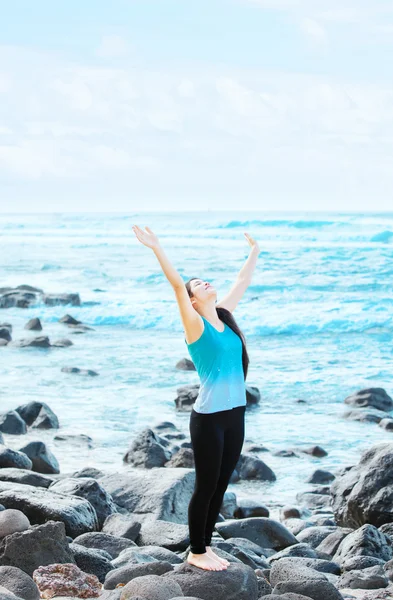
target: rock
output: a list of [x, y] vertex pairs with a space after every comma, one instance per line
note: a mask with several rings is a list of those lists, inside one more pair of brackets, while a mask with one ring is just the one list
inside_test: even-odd
[[343, 528], [339, 527], [323, 539], [317, 547], [316, 546], [317, 551], [324, 553], [333, 557], [341, 543], [345, 538], [348, 534], [353, 532], [353, 529], [347, 528]]
[[332, 482], [335, 478], [334, 474], [328, 471], [320, 469], [318, 469], [314, 471], [312, 475], [308, 478], [307, 483], [316, 484], [327, 484]]
[[235, 511], [234, 517], [238, 519], [242, 519], [256, 517], [269, 517], [269, 511], [267, 507], [256, 501], [251, 499], [240, 499], [238, 502], [238, 506]]
[[305, 579], [301, 581], [291, 581], [281, 582], [276, 585], [273, 590], [273, 594], [278, 594], [275, 597], [282, 599], [285, 598], [304, 598], [314, 600], [343, 600], [343, 596], [335, 587], [332, 583], [327, 580], [323, 581], [314, 581]]
[[283, 449], [284, 450], [281, 450], [273, 452], [273, 456], [284, 457], [297, 457], [298, 455], [297, 453], [292, 450], [288, 449], [287, 450]]
[[[8, 329], [8, 330], [11, 334], [13, 329], [12, 324], [3, 322], [4, 323], [0, 323], [0, 328], [4, 329], [2, 328]], [[1, 290], [0, 288], [0, 292], [1, 294]]]
[[387, 431], [392, 431], [393, 429], [393, 419], [391, 418], [383, 418], [378, 424], [379, 426]]
[[0, 444], [0, 469], [3, 468], [32, 469], [32, 462], [23, 452], [19, 452], [6, 447]]
[[135, 438], [130, 447], [123, 460], [127, 463], [135, 467], [141, 467], [149, 469], [156, 467], [161, 467], [170, 460], [171, 454], [162, 445], [158, 437], [151, 428], [146, 428]]
[[0, 503], [7, 508], [14, 508], [22, 511], [32, 524], [41, 524], [51, 520], [56, 521], [62, 521], [65, 525], [67, 534], [73, 538], [89, 531], [94, 531], [98, 529], [97, 515], [91, 504], [83, 498], [56, 493], [42, 488], [38, 488], [28, 485], [0, 481]]
[[177, 396], [175, 399], [176, 410], [180, 412], [190, 412], [195, 401], [198, 395], [200, 384], [193, 384], [191, 385], [184, 386], [177, 388]]
[[61, 370], [62, 372], [72, 374], [79, 374], [85, 376], [98, 376], [99, 374], [95, 371], [88, 369], [82, 369], [75, 367], [63, 367]]
[[122, 584], [126, 584], [135, 578], [150, 575], [154, 575], [159, 576], [174, 569], [169, 562], [158, 561], [154, 562], [134, 565], [135, 564], [128, 565], [124, 567], [113, 570], [107, 575], [104, 585], [104, 589], [112, 590], [116, 588], [117, 585]]
[[24, 600], [19, 597], [15, 596], [14, 594], [4, 587], [2, 586], [0, 586], [0, 599], [3, 600]]
[[245, 453], [252, 453], [267, 452], [269, 451], [268, 448], [267, 448], [261, 444], [250, 443], [245, 446]]
[[4, 347], [8, 345], [8, 341], [0, 337], [0, 347]]
[[[83, 446], [88, 448], [92, 448], [93, 446], [92, 442], [94, 442], [90, 436], [83, 434], [59, 434], [54, 437], [54, 442], [66, 442], [75, 445]], [[86, 475], [86, 477], [91, 477], [90, 475]], [[94, 479], [97, 477], [93, 477]]]
[[246, 395], [247, 407], [258, 404], [260, 402], [261, 396], [259, 389], [257, 387], [253, 386], [246, 385]]
[[36, 487], [42, 487], [47, 489], [54, 481], [51, 477], [33, 472], [29, 470], [24, 469], [12, 468], [4, 468], [6, 467], [0, 469], [0, 481], [5, 481], [29, 485]]
[[121, 538], [124, 538], [135, 542], [139, 534], [141, 527], [141, 523], [130, 516], [117, 513], [113, 513], [107, 517], [102, 528], [102, 532]]
[[255, 479], [265, 481], [275, 481], [276, 477], [272, 469], [265, 464], [262, 460], [252, 455], [242, 454], [236, 467], [236, 470], [241, 480], [253, 480]]
[[39, 318], [32, 318], [25, 324], [24, 329], [29, 330], [37, 331], [41, 331], [42, 330], [42, 326], [41, 322]]
[[367, 589], [372, 589], [385, 588], [389, 585], [389, 581], [385, 574], [382, 566], [378, 565], [359, 570], [352, 570], [345, 573], [340, 577], [336, 584], [338, 588]]
[[269, 563], [272, 564], [278, 560], [280, 560], [283, 558], [304, 558], [315, 559], [319, 558], [318, 553], [306, 543], [297, 543], [282, 550], [278, 552], [269, 558]]
[[98, 520], [98, 525], [101, 530], [107, 517], [117, 512], [117, 508], [110, 495], [94, 478], [85, 478], [68, 478], [58, 481], [51, 485], [50, 490], [57, 493], [81, 497], [89, 501], [94, 508], [96, 512]]
[[363, 453], [358, 464], [337, 477], [331, 486], [332, 504], [336, 522], [342, 526], [357, 528], [365, 523], [369, 523], [378, 527], [386, 523], [393, 522], [393, 443], [380, 443]]
[[372, 525], [367, 524], [346, 536], [340, 544], [333, 558], [333, 560], [341, 564], [343, 561], [356, 556], [369, 556], [381, 559], [387, 561], [393, 558], [393, 543], [388, 536], [382, 533]]
[[5, 292], [0, 298], [0, 308], [9, 308], [13, 307], [24, 308], [28, 308], [33, 305], [36, 301], [36, 294], [25, 291], [11, 289], [11, 290]]
[[297, 534], [297, 539], [301, 542], [306, 543], [313, 548], [317, 548], [321, 542], [337, 529], [336, 527], [329, 527], [313, 526], [305, 529]]
[[65, 314], [61, 319], [60, 317], [59, 322], [65, 324], [70, 325], [78, 325], [82, 323], [81, 321], [77, 320], [68, 314]]
[[251, 541], [264, 548], [271, 548], [277, 550], [281, 550], [287, 547], [299, 543], [295, 536], [280, 523], [272, 519], [260, 517], [244, 519], [239, 521], [235, 520], [231, 520], [221, 523], [216, 523], [216, 529], [220, 535], [226, 539], [233, 537], [243, 537]]
[[366, 410], [358, 409], [355, 409], [347, 411], [343, 414], [343, 417], [349, 420], [362, 422], [366, 422], [379, 424], [381, 420], [385, 418], [387, 414], [382, 411], [378, 411], [377, 409]]
[[227, 570], [221, 571], [204, 571], [186, 563], [184, 563], [175, 571], [164, 574], [161, 579], [175, 581], [179, 584], [184, 595], [199, 598], [203, 600], [258, 600], [258, 583], [257, 578], [253, 570], [249, 567], [240, 563], [235, 563], [230, 565]]
[[134, 547], [137, 545], [133, 541], [123, 538], [119, 538], [109, 534], [101, 532], [89, 532], [75, 538], [74, 543], [88, 548], [104, 550], [114, 558], [118, 557], [123, 550], [129, 547]]
[[184, 550], [189, 546], [189, 535], [188, 526], [176, 523], [159, 520], [155, 520], [157, 521], [142, 523], [141, 530], [136, 542], [139, 546], [146, 546], [150, 545], [163, 547], [173, 551]]
[[240, 548], [236, 545], [231, 544], [226, 541], [221, 541], [218, 539], [213, 539], [212, 545], [216, 554], [232, 563], [242, 563], [249, 566], [253, 569], [262, 568], [269, 568], [269, 565], [265, 558], [253, 553], [252, 551]]
[[304, 565], [297, 560], [289, 558], [283, 558], [273, 564], [270, 574], [270, 582], [273, 587], [273, 594], [282, 594], [290, 592], [297, 593], [309, 596], [315, 600], [341, 600], [342, 596], [336, 589], [332, 583], [330, 583], [324, 574]]
[[195, 366], [193, 362], [189, 359], [188, 358], [184, 358], [182, 359], [176, 363], [175, 368], [179, 370], [188, 371], [196, 371]]
[[237, 508], [237, 502], [236, 493], [225, 491], [223, 501], [220, 510], [220, 514], [226, 519], [230, 519], [234, 518], [234, 514]]
[[39, 567], [33, 574], [33, 578], [37, 585], [41, 593], [41, 598], [51, 598], [54, 596], [63, 596], [85, 598], [89, 598], [98, 597], [101, 592], [101, 587], [96, 576], [82, 572], [76, 565], [70, 564], [50, 564], [52, 565]]
[[118, 473], [113, 473], [102, 478], [100, 482], [118, 506], [130, 513], [138, 520], [160, 520], [186, 524], [188, 520], [188, 505], [193, 493], [195, 478], [195, 474], [192, 470], [178, 468], [174, 469], [157, 469], [145, 470], [134, 468]]
[[69, 547], [70, 550], [78, 567], [84, 572], [89, 573], [96, 576], [101, 583], [104, 582], [107, 575], [113, 568], [110, 559], [110, 555], [105, 556], [102, 555], [102, 551], [91, 548], [87, 548], [76, 543], [72, 543]]
[[137, 596], [147, 600], [170, 600], [177, 596], [182, 595], [182, 589], [176, 581], [168, 579], [155, 575], [145, 575], [132, 580], [124, 587], [121, 596], [121, 600], [130, 600]]
[[4, 433], [16, 435], [25, 434], [27, 430], [25, 422], [23, 420], [16, 411], [10, 411], [0, 416], [0, 432]]
[[177, 468], [181, 467], [186, 468], [194, 468], [195, 465], [194, 460], [194, 456], [192, 448], [180, 448], [180, 450], [174, 454], [170, 460], [165, 464], [166, 467], [173, 468]]
[[8, 342], [12, 341], [12, 338], [10, 329], [6, 327], [0, 325], [0, 339], [4, 340], [4, 341]]
[[245, 538], [234, 537], [226, 539], [226, 543], [236, 546], [243, 550], [247, 553], [252, 553], [258, 556], [264, 556], [265, 550], [260, 546], [249, 540]]
[[63, 523], [50, 521], [42, 525], [34, 526], [22, 532], [18, 532], [7, 536], [0, 541], [0, 565], [17, 567], [32, 577], [34, 571], [39, 567], [54, 563], [74, 563], [73, 557], [69, 549], [65, 533], [65, 528]]
[[355, 556], [342, 561], [341, 567], [343, 571], [362, 570], [370, 567], [379, 565], [380, 566], [389, 565], [390, 560], [387, 564], [384, 560], [368, 556]]
[[280, 521], [284, 521], [288, 519], [300, 519], [301, 517], [301, 512], [299, 508], [297, 507], [291, 506], [287, 506], [287, 505], [281, 508], [280, 509]]
[[33, 338], [23, 339], [21, 339], [13, 343], [17, 346], [20, 347], [31, 347], [44, 348], [48, 348], [51, 346], [50, 342], [49, 337], [45, 336], [37, 336]]
[[21, 532], [27, 530], [30, 526], [29, 520], [21, 511], [12, 509], [6, 509], [0, 512], [0, 539], [3, 539], [6, 535], [11, 535], [17, 532]]
[[34, 293], [42, 294], [44, 293], [42, 289], [34, 286], [31, 286], [26, 284], [23, 284], [19, 285], [14, 289], [19, 290], [26, 291]]
[[44, 474], [56, 474], [60, 473], [59, 465], [57, 460], [55, 457], [42, 441], [33, 441], [21, 448], [20, 451], [28, 456], [32, 462], [32, 470]]
[[86, 467], [72, 474], [72, 477], [77, 477], [75, 478], [84, 477], [90, 477], [95, 479], [99, 479], [105, 475], [105, 473], [93, 467]]
[[318, 458], [327, 456], [328, 454], [326, 450], [324, 450], [321, 446], [315, 445], [317, 446], [312, 446], [308, 448], [298, 448], [299, 452], [305, 453]]
[[19, 568], [11, 566], [0, 566], [0, 586], [2, 586], [17, 596], [18, 596], [24, 600], [40, 600], [40, 593], [37, 586], [31, 577]]
[[[16, 407], [16, 411], [25, 422], [27, 426], [34, 426], [37, 428], [41, 428], [36, 424], [37, 418], [40, 422], [46, 417], [48, 418], [50, 423], [52, 424], [52, 428], [58, 428], [59, 426], [58, 418], [52, 410], [46, 403], [36, 401], [32, 401], [26, 404]], [[43, 428], [49, 428], [48, 426]]]
[[80, 306], [81, 302], [79, 294], [75, 293], [69, 293], [67, 294], [45, 294], [42, 296], [42, 300], [46, 305], [50, 306], [65, 305], [69, 304], [75, 306]]
[[366, 407], [372, 407], [382, 411], [389, 411], [393, 410], [393, 401], [392, 399], [383, 388], [367, 388], [345, 398], [344, 402], [349, 405], [361, 408]]

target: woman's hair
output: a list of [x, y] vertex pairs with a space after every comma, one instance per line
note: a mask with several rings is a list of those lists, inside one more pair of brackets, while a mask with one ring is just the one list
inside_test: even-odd
[[[249, 362], [249, 358], [246, 346], [246, 343], [244, 335], [237, 324], [231, 312], [223, 307], [215, 307], [219, 318], [226, 324], [240, 337], [242, 344], [242, 360], [244, 376], [244, 380], [246, 380], [248, 371]], [[192, 297], [193, 295], [191, 288], [191, 281], [199, 278], [193, 277], [187, 281], [185, 285], [189, 296]]]

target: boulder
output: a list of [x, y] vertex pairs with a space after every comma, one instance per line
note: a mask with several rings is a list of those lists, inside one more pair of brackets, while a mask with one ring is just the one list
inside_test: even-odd
[[7, 327], [2, 326], [4, 325], [0, 325], [0, 339], [6, 341], [4, 342], [8, 342], [12, 341], [11, 330]]
[[299, 541], [307, 544], [313, 548], [317, 548], [321, 542], [337, 529], [336, 527], [311, 526], [298, 533], [296, 537]]
[[269, 517], [269, 509], [262, 504], [254, 500], [250, 499], [238, 499], [238, 505], [235, 510], [234, 517], [238, 519], [242, 519], [256, 517]]
[[112, 559], [118, 557], [123, 550], [130, 547], [134, 547], [137, 545], [130, 540], [123, 538], [119, 538], [109, 534], [101, 532], [88, 532], [75, 538], [74, 543], [88, 548], [104, 550], [110, 555]]
[[115, 503], [122, 509], [133, 514], [134, 518], [141, 521], [150, 520], [160, 520], [188, 524], [188, 505], [193, 493], [195, 478], [195, 474], [192, 470], [180, 468], [151, 469], [147, 470], [136, 468], [131, 468], [119, 473], [107, 475], [100, 479], [100, 483], [112, 497]]
[[176, 581], [168, 579], [155, 575], [145, 575], [131, 580], [123, 589], [121, 596], [121, 600], [135, 600], [135, 597], [139, 597], [146, 600], [170, 600], [177, 596], [182, 595], [182, 591], [179, 585]]
[[180, 448], [180, 450], [174, 454], [170, 460], [165, 464], [166, 467], [171, 468], [179, 468], [179, 467], [192, 469], [195, 465], [194, 460], [194, 454], [192, 448]]
[[76, 367], [62, 367], [61, 372], [72, 374], [77, 374], [85, 376], [96, 376], [100, 375], [95, 371], [90, 369], [83, 369]]
[[35, 570], [41, 566], [56, 563], [74, 563], [74, 559], [69, 548], [65, 532], [65, 528], [63, 523], [51, 521], [42, 525], [34, 526], [25, 531], [14, 533], [3, 538], [0, 542], [0, 565], [17, 567], [32, 577]]
[[55, 493], [42, 488], [38, 488], [28, 485], [0, 481], [0, 503], [7, 508], [11, 508], [19, 510], [24, 513], [31, 523], [36, 524], [42, 524], [48, 521], [61, 521], [65, 524], [67, 535], [73, 538], [83, 533], [90, 531], [96, 531], [98, 528], [97, 516], [95, 511], [91, 504], [83, 498]]
[[66, 315], [59, 319], [59, 323], [62, 323], [68, 325], [80, 325], [82, 322], [78, 320], [75, 319], [75, 318], [68, 314], [66, 314]]
[[73, 345], [73, 342], [67, 338], [59, 338], [61, 339], [54, 340], [51, 344], [52, 347], [68, 347]]
[[35, 293], [14, 289], [4, 292], [0, 297], [0, 308], [9, 308], [13, 307], [24, 308], [28, 308], [35, 304], [37, 298]]
[[329, 471], [324, 470], [320, 469], [316, 469], [312, 474], [307, 480], [307, 483], [316, 484], [328, 484], [332, 482], [335, 478], [334, 474]]
[[63, 294], [45, 294], [42, 296], [42, 300], [46, 305], [50, 306], [65, 305], [80, 306], [81, 302], [79, 294], [75, 293], [65, 293]]
[[219, 534], [226, 539], [233, 537], [242, 537], [247, 539], [264, 548], [271, 548], [277, 551], [298, 543], [298, 541], [294, 535], [279, 522], [269, 518], [259, 517], [238, 520], [231, 520], [221, 523], [216, 523], [216, 528]]
[[183, 358], [176, 363], [175, 368], [179, 370], [188, 371], [194, 371], [196, 370], [193, 361], [187, 358]]
[[316, 548], [317, 551], [326, 554], [330, 556], [334, 556], [337, 550], [341, 543], [348, 534], [353, 532], [353, 529], [347, 528], [337, 527], [333, 532], [328, 535], [320, 542]]
[[140, 546], [159, 546], [174, 551], [181, 551], [186, 549], [189, 544], [189, 534], [188, 525], [184, 525], [172, 522], [160, 520], [142, 523], [142, 527], [136, 542]]
[[32, 338], [21, 339], [12, 343], [16, 346], [21, 347], [27, 347], [48, 348], [51, 346], [50, 342], [49, 337], [45, 336], [37, 336]]
[[16, 411], [10, 411], [0, 416], [0, 432], [4, 433], [16, 435], [25, 434], [27, 431], [26, 424]]
[[42, 487], [47, 489], [52, 484], [54, 480], [49, 476], [43, 475], [26, 469], [10, 468], [4, 467], [0, 469], [0, 481], [5, 481], [29, 485], [36, 487]]
[[389, 584], [389, 580], [386, 575], [382, 566], [381, 565], [377, 565], [358, 570], [352, 570], [344, 573], [338, 580], [336, 585], [338, 588], [365, 589], [373, 589], [386, 588]]
[[[32, 426], [36, 428], [42, 428], [46, 429], [59, 427], [59, 422], [57, 417], [50, 407], [44, 402], [32, 401], [28, 403], [17, 407], [16, 411], [25, 422], [27, 426]], [[51, 428], [42, 423], [46, 418], [51, 425]]]
[[161, 443], [159, 438], [152, 429], [146, 428], [134, 439], [129, 449], [124, 457], [124, 462], [133, 466], [134, 467], [141, 467], [149, 469], [156, 467], [162, 467], [171, 459], [171, 453], [167, 451]]
[[276, 476], [270, 467], [260, 459], [250, 454], [242, 454], [236, 466], [236, 470], [240, 479], [245, 480], [276, 481]]
[[82, 572], [76, 565], [70, 564], [50, 564], [52, 565], [39, 567], [34, 573], [33, 578], [37, 585], [41, 593], [43, 598], [51, 598], [55, 596], [78, 597], [90, 598], [99, 596], [101, 591], [101, 587], [96, 576]]
[[69, 548], [77, 565], [83, 572], [95, 575], [101, 583], [103, 583], [108, 573], [114, 568], [111, 563], [109, 553], [108, 555], [100, 550], [85, 547], [75, 543], [71, 543]]
[[117, 513], [113, 513], [107, 517], [102, 528], [102, 532], [118, 537], [128, 539], [135, 542], [139, 534], [141, 527], [141, 523], [130, 516]]
[[393, 543], [391, 539], [372, 525], [365, 525], [346, 536], [340, 544], [333, 558], [333, 560], [341, 564], [343, 561], [356, 556], [369, 556], [381, 559], [387, 561], [393, 558]]
[[104, 589], [111, 590], [115, 589], [120, 584], [125, 585], [135, 578], [150, 575], [160, 576], [167, 572], [174, 570], [172, 566], [169, 562], [161, 561], [140, 564], [132, 564], [127, 566], [112, 570], [106, 577], [104, 585]]
[[368, 388], [359, 391], [356, 393], [345, 398], [344, 402], [349, 405], [360, 408], [368, 407], [372, 407], [382, 411], [389, 411], [393, 410], [393, 401], [392, 399], [383, 388]]
[[0, 445], [0, 469], [5, 468], [27, 469], [31, 469], [33, 465], [31, 460], [27, 457], [25, 453], [13, 450], [3, 445]]
[[42, 325], [40, 319], [36, 317], [31, 319], [25, 324], [24, 329], [28, 330], [37, 331], [41, 331], [42, 329]]
[[283, 558], [273, 564], [270, 574], [270, 582], [273, 587], [273, 594], [298, 593], [308, 596], [314, 600], [342, 600], [342, 596], [324, 574], [313, 569], [291, 558]]
[[29, 457], [32, 462], [32, 470], [44, 474], [59, 474], [60, 472], [59, 464], [56, 458], [43, 442], [39, 441], [33, 441], [21, 448], [20, 451]]
[[29, 519], [24, 515], [21, 511], [12, 509], [5, 509], [0, 512], [0, 539], [2, 539], [8, 535], [11, 535], [17, 532], [21, 532], [29, 529], [30, 525]]
[[0, 586], [2, 586], [14, 594], [18, 597], [23, 598], [23, 600], [40, 600], [40, 593], [37, 586], [31, 577], [19, 568], [12, 566], [0, 566]]
[[386, 416], [386, 413], [383, 412], [376, 409], [369, 409], [365, 410], [361, 409], [353, 409], [344, 412], [343, 417], [349, 420], [354, 421], [373, 423], [379, 424]]

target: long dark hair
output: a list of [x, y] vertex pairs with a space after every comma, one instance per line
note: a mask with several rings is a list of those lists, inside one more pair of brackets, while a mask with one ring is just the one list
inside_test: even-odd
[[[246, 380], [248, 371], [249, 361], [249, 356], [247, 351], [245, 338], [244, 335], [237, 324], [231, 312], [223, 307], [216, 307], [216, 311], [220, 320], [221, 320], [227, 325], [240, 337], [242, 344], [242, 360], [244, 376], [244, 380]], [[185, 285], [190, 298], [194, 296], [191, 290], [191, 281], [199, 278], [193, 277], [187, 281]]]

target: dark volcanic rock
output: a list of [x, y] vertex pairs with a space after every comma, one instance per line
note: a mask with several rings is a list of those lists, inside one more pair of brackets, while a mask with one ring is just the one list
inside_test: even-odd
[[82, 324], [82, 322], [78, 320], [75, 319], [75, 318], [68, 314], [66, 314], [61, 319], [60, 317], [59, 322], [62, 323], [69, 325], [78, 325]]
[[281, 550], [287, 547], [298, 543], [297, 538], [287, 529], [280, 523], [270, 518], [258, 517], [240, 520], [231, 520], [221, 523], [216, 523], [216, 528], [220, 535], [225, 539], [233, 537], [242, 537], [247, 539], [264, 548], [271, 548], [277, 550]]
[[179, 370], [188, 371], [194, 371], [196, 370], [193, 361], [187, 358], [182, 359], [176, 363], [175, 368]]
[[166, 450], [160, 441], [160, 439], [151, 428], [147, 428], [140, 432], [133, 441], [123, 460], [127, 463], [135, 467], [141, 467], [150, 469], [154, 467], [161, 467], [171, 459], [171, 453], [167, 450]]
[[269, 511], [267, 507], [260, 503], [254, 500], [248, 499], [238, 499], [238, 505], [235, 510], [234, 517], [238, 519], [250, 518], [255, 517], [269, 517]]
[[69, 548], [77, 565], [83, 572], [95, 575], [102, 584], [104, 582], [107, 575], [113, 568], [108, 556], [108, 557], [103, 556], [100, 551], [82, 546], [76, 543], [71, 543]]
[[118, 584], [126, 584], [135, 578], [147, 575], [155, 575], [159, 576], [174, 569], [169, 562], [161, 561], [157, 561], [155, 562], [140, 564], [133, 564], [113, 570], [108, 574], [105, 580], [104, 589], [111, 590], [115, 589]]
[[393, 542], [389, 537], [382, 533], [372, 525], [367, 524], [346, 536], [340, 544], [333, 558], [333, 560], [341, 564], [343, 561], [356, 556], [368, 556], [378, 558], [387, 561], [393, 558]]
[[25, 324], [24, 329], [29, 330], [36, 331], [40, 331], [42, 330], [42, 326], [41, 322], [39, 318], [32, 318]]
[[143, 523], [138, 537], [136, 543], [140, 546], [159, 546], [174, 551], [181, 551], [186, 549], [189, 544], [189, 537], [188, 526], [172, 522], [169, 522], [161, 520], [155, 520], [157, 521]]
[[368, 407], [372, 407], [382, 411], [389, 411], [393, 410], [393, 401], [392, 399], [383, 388], [367, 388], [347, 397], [344, 401], [345, 403], [358, 408]]
[[328, 471], [322, 470], [323, 469], [318, 469], [314, 471], [314, 473], [307, 479], [307, 483], [316, 484], [327, 484], [332, 482], [335, 478], [334, 474]]
[[0, 468], [7, 468], [32, 469], [32, 462], [23, 452], [19, 452], [11, 449], [0, 444]]
[[58, 461], [44, 443], [39, 441], [35, 441], [29, 443], [20, 449], [21, 452], [27, 455], [32, 462], [32, 470], [44, 474], [59, 474], [60, 472]]
[[7, 342], [12, 341], [12, 338], [10, 329], [6, 327], [4, 327], [0, 325], [0, 339], [4, 340]]
[[3, 308], [17, 307], [20, 308], [28, 308], [36, 302], [37, 298], [35, 293], [14, 289], [16, 290], [11, 289], [11, 290], [4, 292], [0, 299], [0, 309]]
[[51, 477], [33, 472], [31, 470], [14, 468], [6, 468], [2, 467], [4, 468], [0, 468], [0, 481], [5, 481], [29, 485], [36, 487], [48, 488], [54, 480]]
[[37, 586], [31, 577], [19, 568], [12, 566], [0, 566], [0, 586], [2, 586], [14, 594], [18, 597], [23, 598], [23, 600], [40, 600], [40, 593]]
[[194, 456], [192, 448], [180, 448], [180, 450], [174, 454], [170, 460], [165, 464], [166, 467], [173, 468], [177, 468], [181, 467], [186, 468], [194, 468]]
[[95, 371], [88, 369], [82, 369], [75, 367], [63, 367], [61, 370], [62, 372], [72, 374], [77, 374], [85, 376], [98, 376], [99, 374]]
[[15, 533], [4, 538], [0, 543], [0, 565], [17, 567], [26, 573], [31, 576], [38, 567], [56, 563], [74, 563], [74, 559], [70, 551], [66, 537], [64, 524], [59, 522], [49, 522], [41, 525], [33, 526], [27, 530], [19, 533]]
[[10, 411], [0, 416], [0, 432], [4, 433], [16, 435], [25, 434], [27, 430], [26, 424], [16, 411]]
[[30, 523], [28, 519], [21, 511], [12, 509], [4, 509], [0, 513], [0, 539], [17, 532], [25, 531], [30, 527]]
[[107, 517], [102, 528], [102, 532], [118, 537], [128, 539], [135, 542], [139, 534], [141, 527], [141, 523], [133, 518], [132, 516], [125, 515], [118, 513], [114, 513]]
[[124, 587], [121, 596], [121, 600], [135, 600], [140, 597], [143, 599], [154, 600], [170, 600], [183, 593], [177, 582], [171, 580], [167, 580], [162, 577], [155, 575], [146, 575], [132, 580]]
[[135, 547], [136, 545], [133, 541], [123, 538], [119, 538], [112, 535], [101, 532], [90, 532], [81, 535], [74, 539], [74, 543], [92, 549], [104, 550], [113, 558], [117, 558], [124, 549], [131, 547]]
[[58, 428], [59, 426], [58, 418], [49, 406], [45, 403], [36, 401], [33, 401], [16, 408], [16, 411], [25, 422], [27, 426], [32, 426], [36, 428], [41, 428], [45, 429], [54, 428]]
[[265, 481], [276, 481], [276, 476], [270, 467], [260, 459], [250, 454], [242, 454], [236, 467], [236, 471], [240, 479], [245, 480], [253, 480], [255, 479]]
[[79, 294], [75, 293], [70, 293], [66, 294], [44, 294], [42, 297], [43, 302], [48, 306], [67, 305], [80, 306], [81, 302]]
[[31, 347], [44, 348], [48, 348], [51, 346], [50, 342], [49, 337], [45, 336], [38, 336], [33, 338], [23, 339], [13, 342], [16, 346], [21, 347]]

